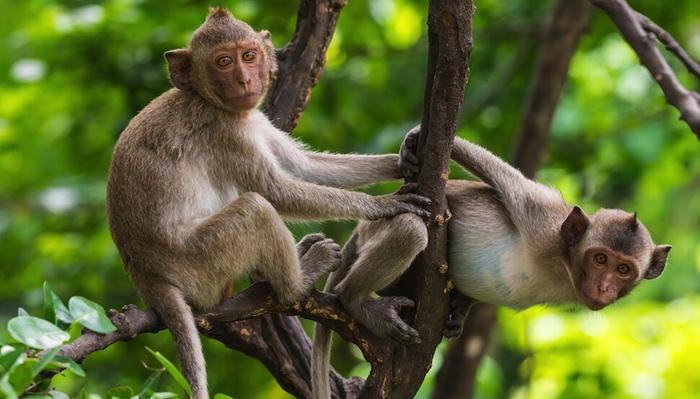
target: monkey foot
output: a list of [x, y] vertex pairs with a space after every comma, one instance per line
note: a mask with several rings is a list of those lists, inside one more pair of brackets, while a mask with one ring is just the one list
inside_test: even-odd
[[379, 298], [367, 300], [361, 306], [361, 311], [355, 316], [361, 323], [376, 335], [383, 338], [387, 337], [400, 343], [409, 344], [417, 344], [421, 342], [418, 332], [401, 319], [399, 312], [402, 307], [414, 307], [414, 301], [404, 297], [379, 297]]
[[302, 246], [302, 244], [306, 245], [304, 241], [314, 241], [300, 258], [301, 267], [308, 285], [310, 289], [316, 281], [322, 276], [337, 269], [340, 264], [341, 258], [341, 247], [331, 239], [327, 239], [321, 235], [322, 239], [318, 240], [318, 235], [311, 235], [306, 237], [299, 243], [298, 248]]
[[442, 332], [443, 336], [447, 338], [453, 338], [458, 337], [461, 335], [463, 328], [463, 321], [458, 318], [454, 317], [451, 313], [446, 321], [444, 328]]
[[298, 242], [296, 246], [299, 260], [301, 259], [311, 247], [312, 245], [325, 239], [326, 239], [325, 235], [321, 233], [315, 233], [311, 234], [307, 234]]

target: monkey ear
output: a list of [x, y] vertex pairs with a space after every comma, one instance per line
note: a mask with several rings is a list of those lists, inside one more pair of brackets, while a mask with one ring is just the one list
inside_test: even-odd
[[659, 245], [655, 247], [650, 263], [650, 264], [644, 276], [645, 279], [654, 279], [658, 277], [663, 271], [665, 267], [667, 260], [668, 254], [672, 248], [671, 245]]
[[580, 207], [575, 206], [562, 225], [560, 231], [563, 241], [570, 247], [574, 247], [579, 243], [590, 224], [590, 220]]
[[277, 75], [278, 70], [278, 66], [274, 46], [271, 40], [271, 33], [267, 30], [263, 30], [258, 33], [262, 40], [266, 50], [268, 56], [269, 70], [269, 77], [270, 81], [275, 80]]
[[177, 88], [184, 91], [188, 91], [193, 89], [192, 80], [191, 81], [192, 63], [191, 52], [186, 49], [178, 49], [165, 52], [164, 55], [168, 63], [170, 79], [173, 85]]

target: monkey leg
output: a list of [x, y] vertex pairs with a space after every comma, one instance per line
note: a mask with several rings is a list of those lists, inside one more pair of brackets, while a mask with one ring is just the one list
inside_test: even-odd
[[[220, 285], [218, 293], [224, 289], [227, 283], [240, 277], [249, 272], [253, 272], [269, 282], [280, 301], [287, 303], [298, 301], [306, 295], [320, 276], [334, 269], [339, 263], [340, 247], [331, 240], [315, 238], [300, 258], [291, 234], [274, 208], [265, 198], [256, 193], [248, 191], [200, 224], [189, 238], [187, 243], [193, 258], [191, 262], [200, 262], [212, 266], [205, 269], [197, 268], [196, 272], [201, 275], [193, 280], [199, 282], [208, 282], [209, 287], [193, 286], [191, 291], [186, 293], [188, 299], [198, 308], [206, 308], [215, 305], [211, 300], [212, 281]], [[207, 259], [193, 259], [203, 257]]]
[[398, 315], [401, 307], [414, 305], [410, 299], [399, 297], [386, 297], [370, 298], [372, 293], [383, 288], [391, 283], [405, 271], [417, 254], [423, 250], [427, 244], [427, 229], [420, 217], [410, 214], [402, 214], [390, 219], [361, 224], [358, 228], [359, 242], [358, 258], [350, 267], [349, 272], [338, 285], [336, 290], [342, 303], [358, 321], [378, 336], [391, 338], [400, 342], [418, 341], [417, 331], [404, 322]]

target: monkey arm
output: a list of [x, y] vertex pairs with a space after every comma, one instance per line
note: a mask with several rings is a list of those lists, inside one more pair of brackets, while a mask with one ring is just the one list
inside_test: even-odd
[[316, 219], [376, 219], [408, 212], [428, 217], [428, 213], [420, 207], [430, 201], [415, 194], [404, 194], [376, 197], [360, 192], [349, 191], [308, 182], [295, 178], [279, 167], [273, 159], [263, 154], [253, 154], [254, 158], [238, 165], [238, 185], [245, 191], [257, 192], [267, 199], [283, 217], [307, 220]]
[[284, 169], [294, 176], [305, 181], [321, 185], [342, 188], [353, 188], [383, 181], [398, 179], [402, 177], [398, 165], [398, 154], [373, 155], [321, 153], [308, 150], [284, 133], [279, 131], [269, 132], [268, 143], [277, 160]]
[[488, 184], [496, 190], [499, 198], [510, 214], [511, 218], [520, 232], [533, 232], [532, 226], [539, 226], [540, 230], [545, 230], [543, 224], [552, 224], [551, 216], [555, 210], [564, 209], [564, 219], [568, 211], [568, 207], [558, 191], [527, 178], [519, 171], [482, 147], [460, 138], [455, 138], [452, 153], [452, 159], [484, 182]]

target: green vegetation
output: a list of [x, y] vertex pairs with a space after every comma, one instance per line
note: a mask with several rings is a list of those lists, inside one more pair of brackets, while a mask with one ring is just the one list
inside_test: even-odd
[[[108, 329], [101, 306], [115, 308], [137, 301], [108, 233], [104, 204], [105, 182], [112, 146], [128, 121], [150, 100], [169, 87], [162, 52], [182, 46], [207, 13], [208, 1], [84, 0], [0, 1], [0, 277], [0, 392], [5, 395], [8, 369], [27, 385], [42, 370], [67, 370], [53, 378], [52, 386], [72, 396], [94, 394], [115, 396], [128, 397], [145, 392], [183, 392], [176, 378], [158, 378], [164, 369], [143, 367], [158, 364], [145, 347], [175, 358], [169, 333], [145, 334], [92, 355], [79, 367], [48, 351], [40, 358], [24, 356], [20, 344], [47, 349], [78, 334], [78, 324], [97, 331]], [[572, 63], [569, 82], [555, 118], [545, 163], [537, 178], [560, 189], [568, 201], [579, 203], [589, 212], [600, 206], [636, 210], [657, 241], [674, 245], [667, 270], [660, 279], [642, 284], [632, 295], [602, 312], [539, 307], [523, 312], [501, 311], [496, 349], [481, 366], [478, 398], [697, 398], [700, 315], [700, 145], [622, 39], [604, 14], [596, 13]], [[328, 55], [327, 67], [294, 134], [315, 148], [329, 151], [371, 153], [396, 151], [405, 131], [421, 117], [427, 43], [424, 0], [352, 0], [343, 11]], [[532, 72], [538, 29], [552, 1], [477, 1], [470, 83], [467, 88], [459, 134], [508, 158]], [[240, 398], [280, 398], [286, 395], [258, 361], [208, 340], [205, 344], [211, 390]], [[700, 14], [695, 0], [668, 2], [637, 0], [632, 4], [673, 34], [696, 58], [700, 58]], [[219, 1], [258, 29], [270, 29], [275, 45], [282, 46], [292, 34], [297, 3], [285, 0]], [[342, 373], [367, 373], [366, 366], [353, 348], [338, 342], [334, 363]], [[320, 230], [342, 242], [350, 233], [352, 222], [293, 225], [296, 236]], [[674, 60], [673, 65], [687, 87], [698, 90], [700, 84]], [[430, 396], [431, 373], [419, 396]], [[373, 193], [389, 192], [393, 184], [370, 188]], [[73, 297], [66, 306], [59, 298]], [[57, 294], [44, 285], [48, 280]]]

